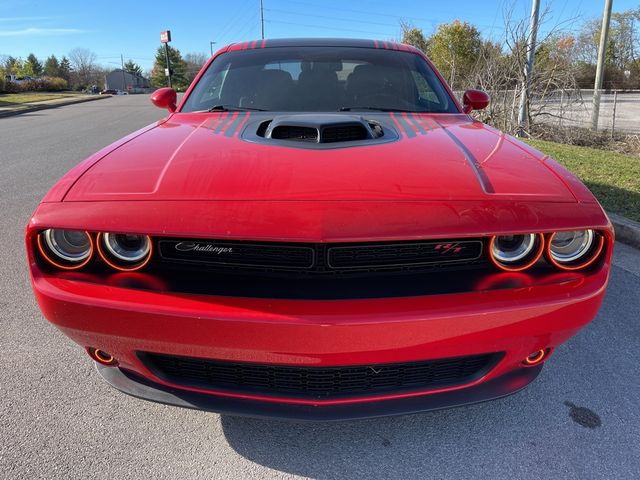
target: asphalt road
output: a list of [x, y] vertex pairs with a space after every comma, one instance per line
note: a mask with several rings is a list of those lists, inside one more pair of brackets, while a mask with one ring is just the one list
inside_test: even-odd
[[528, 479], [640, 479], [640, 267], [640, 252], [618, 244], [615, 265], [605, 303], [596, 321], [556, 352], [536, 382], [515, 396], [474, 406], [410, 416], [331, 424], [300, 424], [230, 417], [149, 403], [120, 394], [101, 381], [86, 354], [43, 319], [31, 293], [24, 254], [23, 230], [29, 216], [48, 188], [69, 168], [102, 146], [164, 115], [140, 95], [110, 99], [0, 119], [0, 362], [0, 478], [111, 478], [115, 479], [186, 478], [375, 478]]

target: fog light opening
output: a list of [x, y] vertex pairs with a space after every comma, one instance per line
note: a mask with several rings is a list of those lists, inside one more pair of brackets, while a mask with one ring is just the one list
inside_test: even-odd
[[550, 349], [542, 349], [532, 353], [524, 359], [523, 363], [528, 366], [534, 366], [539, 364], [543, 362], [547, 357]]
[[103, 365], [108, 366], [115, 366], [119, 363], [112, 355], [102, 350], [92, 347], [88, 347], [87, 351], [90, 357], [95, 361]]

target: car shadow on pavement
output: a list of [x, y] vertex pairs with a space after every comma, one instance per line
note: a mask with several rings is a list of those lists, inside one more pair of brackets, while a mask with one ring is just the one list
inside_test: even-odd
[[[339, 478], [530, 478], [534, 471], [537, 477], [561, 478], [629, 478], [629, 472], [640, 470], [640, 462], [634, 452], [640, 422], [637, 413], [640, 396], [640, 386], [630, 386], [624, 378], [638, 378], [640, 369], [629, 353], [640, 349], [640, 339], [635, 328], [640, 301], [634, 294], [640, 287], [640, 279], [621, 269], [616, 269], [603, 308], [595, 321], [567, 344], [558, 348], [535, 382], [519, 393], [499, 400], [452, 409], [405, 416], [337, 423], [298, 423], [227, 416], [220, 417], [223, 431], [230, 446], [243, 457], [272, 469], [290, 474], [322, 479]], [[598, 422], [583, 422], [584, 417]]]

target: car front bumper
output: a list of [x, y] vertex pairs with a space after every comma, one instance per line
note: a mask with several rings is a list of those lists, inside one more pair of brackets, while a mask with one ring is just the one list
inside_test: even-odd
[[[608, 264], [593, 274], [574, 276], [565, 282], [560, 278], [543, 285], [455, 294], [361, 300], [282, 300], [177, 294], [133, 289], [44, 274], [36, 268], [31, 269], [34, 291], [45, 316], [80, 346], [100, 348], [118, 359], [119, 367], [100, 368], [102, 374], [114, 387], [136, 396], [181, 406], [238, 414], [331, 420], [405, 413], [442, 408], [496, 398], [518, 391], [537, 376], [540, 368], [523, 366], [523, 358], [540, 349], [553, 350], [595, 317], [603, 299], [608, 277]], [[503, 357], [488, 373], [466, 384], [427, 390], [319, 400], [201, 389], [169, 383], [155, 375], [140, 359], [139, 351], [226, 361], [296, 366], [343, 366], [407, 362], [503, 352]]]

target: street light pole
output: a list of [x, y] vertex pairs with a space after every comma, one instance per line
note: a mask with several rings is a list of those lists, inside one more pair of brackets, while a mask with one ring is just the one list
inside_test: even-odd
[[121, 69], [122, 69], [123, 91], [127, 91], [126, 84], [125, 70], [124, 67], [123, 54], [121, 54]]
[[217, 42], [213, 41], [210, 41], [210, 44], [211, 56], [213, 56], [213, 45]]
[[601, 97], [601, 92], [605, 70], [606, 52], [607, 47], [611, 13], [613, 0], [605, 0], [605, 5], [598, 54], [598, 59], [595, 84], [594, 88], [591, 124], [592, 130], [596, 131], [598, 128], [599, 116]]
[[264, 15], [263, 0], [260, 0], [260, 7], [261, 27], [261, 39], [264, 40]]
[[539, 17], [540, 0], [533, 0], [530, 22], [529, 34], [527, 44], [527, 59], [524, 72], [525, 77], [522, 88], [519, 111], [517, 136], [521, 137], [525, 136], [525, 131], [528, 114], [528, 105], [530, 93], [531, 81], [534, 66], [536, 45]]

